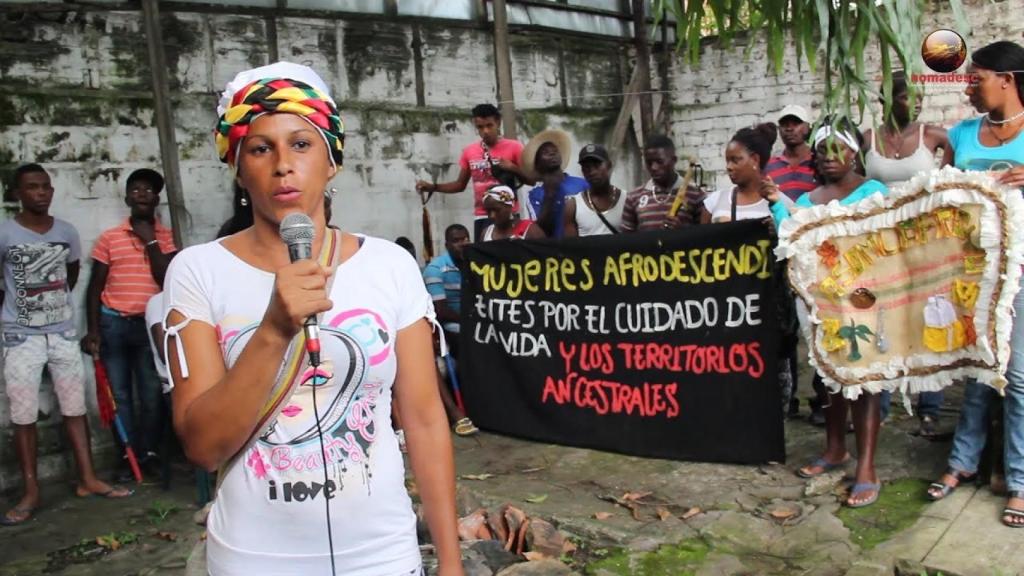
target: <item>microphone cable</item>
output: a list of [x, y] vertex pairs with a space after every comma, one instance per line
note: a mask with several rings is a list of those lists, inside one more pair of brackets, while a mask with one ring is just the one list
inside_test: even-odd
[[320, 384], [321, 377], [318, 372], [319, 362], [311, 363], [313, 370], [313, 380], [314, 384], [312, 392], [312, 402], [314, 411], [314, 415], [321, 453], [324, 478], [324, 485], [323, 490], [325, 506], [325, 513], [327, 526], [331, 568], [331, 576], [336, 576], [335, 557], [333, 542], [333, 535], [330, 508], [330, 499], [328, 493], [328, 483], [330, 482], [328, 474], [328, 460], [325, 448], [323, 434], [319, 416], [316, 396], [317, 390]]

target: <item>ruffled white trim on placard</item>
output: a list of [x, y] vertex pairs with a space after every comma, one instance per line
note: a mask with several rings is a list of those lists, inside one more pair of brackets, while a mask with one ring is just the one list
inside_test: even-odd
[[[776, 254], [781, 259], [789, 258], [790, 279], [800, 298], [811, 306], [801, 327], [806, 341], [827, 356], [822, 347], [823, 332], [819, 330], [817, 341], [812, 343], [812, 324], [821, 324], [810, 290], [817, 282], [818, 248], [824, 241], [837, 237], [854, 236], [893, 227], [898, 223], [946, 206], [981, 205], [980, 247], [986, 255], [974, 317], [976, 334], [980, 335], [975, 346], [947, 353], [925, 353], [859, 367], [830, 366], [842, 380], [857, 381], [871, 374], [884, 374], [884, 380], [845, 386], [825, 374], [818, 372], [833, 392], [842, 389], [845, 397], [855, 399], [863, 391], [875, 393], [885, 390], [913, 393], [939, 390], [959, 380], [973, 378], [1002, 392], [1005, 382], [1004, 377], [1010, 355], [1010, 336], [1013, 319], [1013, 300], [1019, 289], [1024, 261], [1024, 200], [1020, 190], [1002, 186], [985, 172], [965, 172], [948, 166], [942, 169], [920, 174], [905, 184], [892, 188], [888, 197], [876, 194], [852, 205], [841, 205], [837, 202], [801, 209], [781, 224]], [[907, 368], [949, 364], [966, 357], [972, 357], [997, 367], [993, 370], [971, 367], [953, 368], [925, 376], [907, 376]], [[793, 234], [803, 226], [829, 218], [840, 218], [867, 213], [890, 206], [886, 212], [858, 220], [842, 220], [820, 226], [793, 239]], [[1005, 207], [1003, 217], [989, 198], [973, 189], [959, 187], [936, 191], [937, 187], [950, 184], [973, 184], [998, 193]], [[999, 278], [1000, 246], [1004, 231], [1007, 235], [1006, 265], [1001, 292], [997, 298], [992, 298]], [[990, 310], [995, 305], [995, 341], [998, 349], [992, 350], [988, 341]], [[918, 194], [923, 189], [932, 193], [892, 209], [899, 199]], [[817, 367], [816, 357], [811, 353], [810, 364]]]

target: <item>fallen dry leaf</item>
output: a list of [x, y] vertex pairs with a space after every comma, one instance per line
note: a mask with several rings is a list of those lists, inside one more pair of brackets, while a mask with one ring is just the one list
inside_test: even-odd
[[458, 478], [468, 480], [473, 480], [482, 481], [494, 477], [494, 475], [489, 473], [483, 473], [481, 474], [471, 474], [463, 475]]
[[572, 540], [566, 539], [563, 544], [562, 551], [563, 555], [570, 555], [574, 554], [577, 550], [577, 546]]
[[623, 495], [621, 499], [625, 501], [637, 501], [652, 495], [652, 492], [628, 492]]
[[116, 538], [112, 536], [101, 536], [96, 538], [96, 544], [103, 547], [114, 551], [118, 550], [121, 546], [121, 542]]
[[667, 509], [665, 507], [659, 506], [656, 510], [657, 515], [661, 521], [665, 521], [669, 518], [672, 517], [672, 513]]
[[522, 555], [529, 561], [535, 561], [544, 560], [550, 558], [550, 557], [540, 552], [534, 551], [527, 551]]
[[175, 542], [178, 538], [176, 534], [172, 532], [158, 531], [155, 535], [157, 538], [171, 542]]
[[520, 471], [520, 474], [521, 473], [525, 474], [538, 472], [546, 469], [546, 466], [542, 466], [538, 467], [528, 468]]
[[783, 521], [793, 517], [797, 515], [798, 511], [791, 508], [783, 507], [779, 507], [770, 511], [770, 515], [777, 520]]
[[547, 494], [542, 494], [538, 495], [531, 495], [524, 499], [525, 502], [536, 504], [543, 503], [548, 498]]
[[598, 520], [605, 520], [613, 516], [613, 514], [609, 512], [597, 512], [594, 514], [594, 518]]
[[692, 507], [686, 511], [681, 517], [683, 520], [687, 520], [701, 513], [703, 511], [698, 507]]

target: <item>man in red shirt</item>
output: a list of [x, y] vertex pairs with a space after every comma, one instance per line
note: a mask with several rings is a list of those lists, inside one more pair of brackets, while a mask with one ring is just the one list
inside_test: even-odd
[[[472, 179], [474, 196], [474, 237], [478, 242], [484, 230], [493, 222], [487, 217], [483, 204], [483, 194], [492, 187], [501, 184], [508, 185], [515, 190], [523, 183], [530, 184], [534, 181], [532, 175], [525, 174], [521, 167], [522, 144], [515, 140], [500, 137], [501, 116], [497, 108], [490, 104], [480, 104], [472, 109], [473, 123], [481, 139], [465, 147], [459, 159], [460, 173], [455, 181], [443, 183], [433, 183], [420, 180], [416, 184], [417, 192], [428, 192], [456, 193], [464, 191], [468, 183]], [[519, 183], [510, 182], [514, 177]]]
[[764, 172], [776, 184], [780, 191], [794, 201], [804, 193], [814, 190], [818, 185], [811, 159], [811, 149], [807, 142], [810, 132], [811, 115], [804, 107], [797, 105], [788, 105], [780, 112], [779, 121], [780, 135], [785, 147], [782, 153], [769, 159]]
[[[155, 215], [164, 181], [160, 174], [151, 169], [139, 169], [130, 174], [126, 186], [125, 203], [130, 209], [130, 216], [119, 225], [107, 230], [100, 235], [92, 252], [92, 269], [86, 300], [88, 332], [81, 344], [85, 352], [104, 361], [119, 414], [135, 450], [144, 462], [154, 465], [163, 425], [160, 385], [151, 351], [145, 317], [146, 305], [151, 297], [161, 291], [168, 264], [176, 253], [172, 231], [161, 224]], [[141, 411], [136, 428], [134, 419], [132, 378], [136, 381]]]

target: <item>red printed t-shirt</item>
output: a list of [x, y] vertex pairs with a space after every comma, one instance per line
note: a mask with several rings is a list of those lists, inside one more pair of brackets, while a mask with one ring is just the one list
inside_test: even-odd
[[[483, 205], [483, 195], [491, 187], [501, 183], [494, 178], [486, 161], [481, 141], [477, 141], [464, 148], [459, 161], [460, 167], [470, 170], [471, 178], [474, 194], [474, 215], [478, 218], [487, 217]], [[496, 144], [490, 147], [491, 160], [506, 159], [519, 166], [523, 147], [521, 143], [513, 139], [500, 138]]]
[[[91, 255], [93, 259], [109, 267], [107, 282], [101, 295], [102, 304], [126, 316], [136, 316], [145, 314], [147, 304], [150, 298], [161, 291], [152, 276], [148, 257], [145, 252], [145, 245], [132, 231], [130, 220], [126, 219], [121, 224], [102, 233], [98, 239]], [[155, 236], [161, 251], [166, 254], [177, 251], [174, 243], [172, 230], [163, 226], [157, 221], [155, 225]]]

